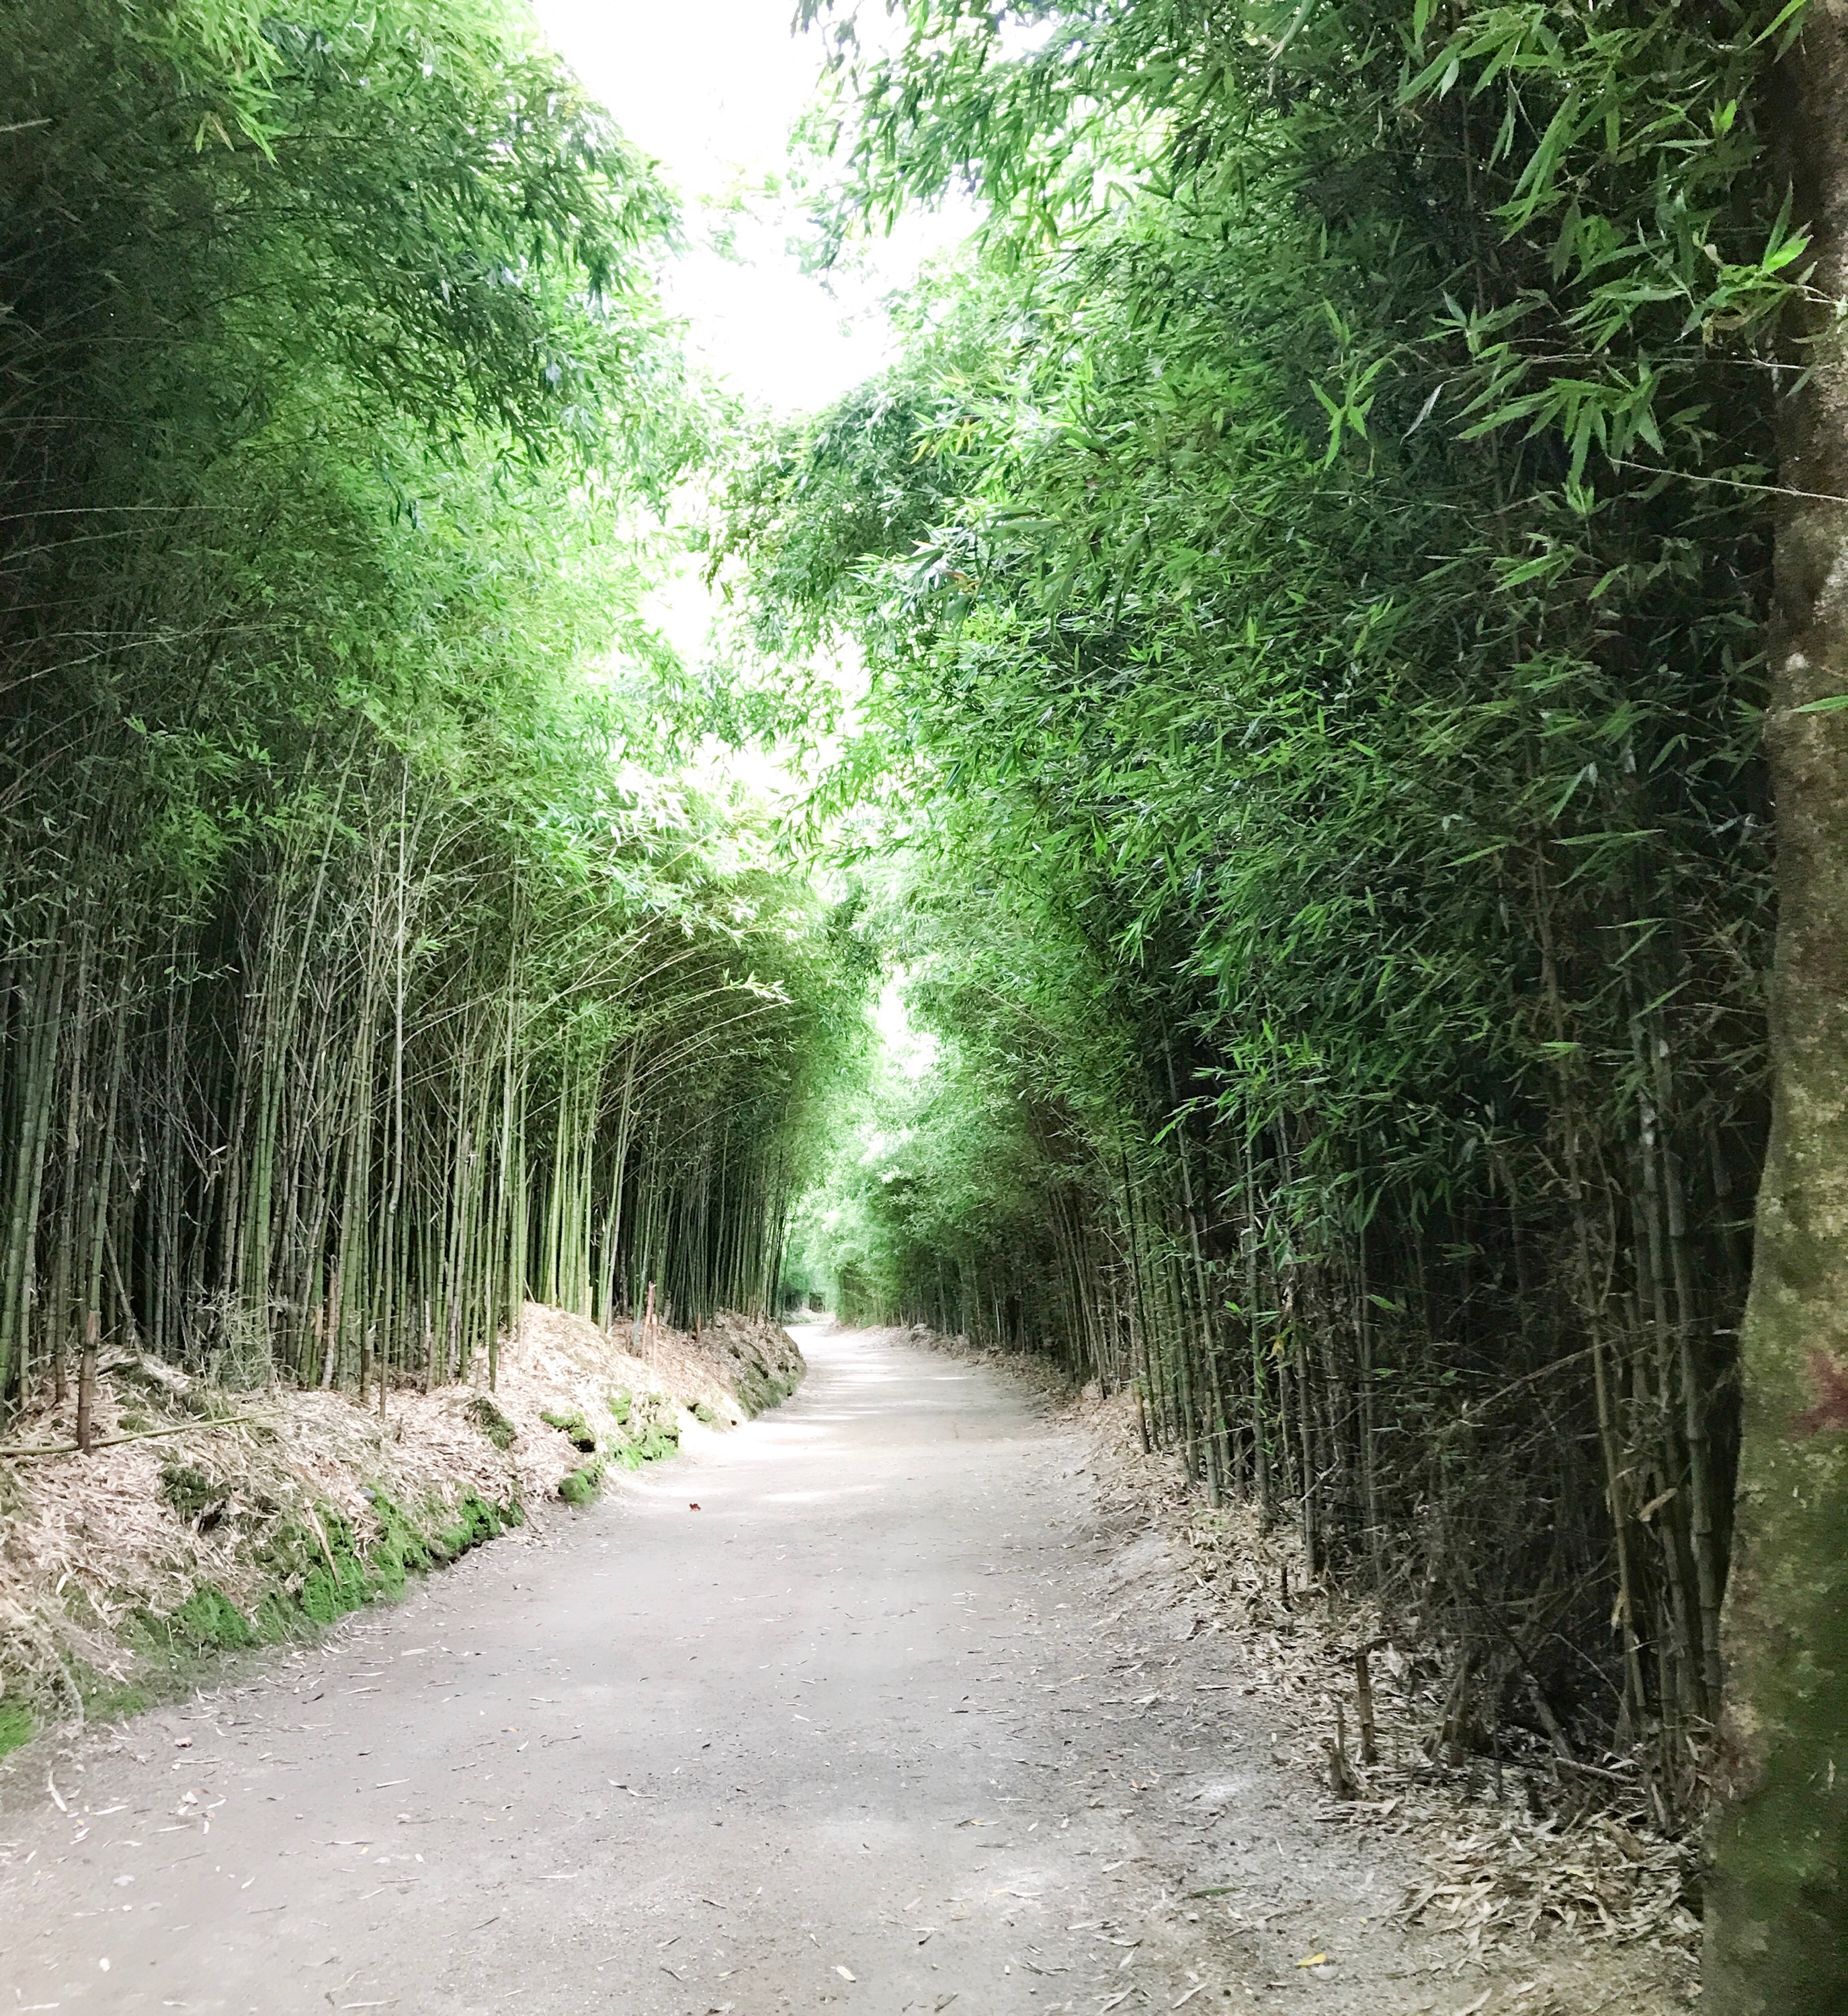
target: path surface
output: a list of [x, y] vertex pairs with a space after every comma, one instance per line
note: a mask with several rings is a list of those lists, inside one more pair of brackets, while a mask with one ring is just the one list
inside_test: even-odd
[[1305, 1781], [1277, 1767], [1213, 1667], [1213, 1645], [1137, 1615], [1152, 1540], [1098, 1528], [1083, 1439], [1001, 1377], [878, 1334], [805, 1333], [809, 1381], [780, 1412], [651, 1474], [535, 1543], [503, 1541], [247, 1683], [143, 1719], [58, 1766], [67, 1816], [48, 1802], [0, 1820], [0, 2016], [13, 2011], [437, 2011], [442, 2016], [760, 2016], [834, 2003], [884, 2016], [1279, 2006], [1399, 2011], [1474, 2009], [1484, 1990], [1381, 1926], [1397, 1872], [1310, 1817]]

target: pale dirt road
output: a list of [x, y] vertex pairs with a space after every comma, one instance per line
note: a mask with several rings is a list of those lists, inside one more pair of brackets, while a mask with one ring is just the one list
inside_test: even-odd
[[1211, 1636], [1183, 1643], [1142, 1593], [1157, 1540], [1099, 1528], [1083, 1439], [1004, 1379], [882, 1334], [806, 1332], [809, 1380], [780, 1412], [651, 1473], [535, 1543], [504, 1541], [250, 1681], [89, 1739], [57, 1768], [67, 1816], [42, 1795], [0, 1818], [0, 2016], [15, 2011], [433, 2012], [433, 2016], [763, 2016], [831, 2003], [885, 2016], [1227, 2008], [1499, 2011], [1503, 1988], [1450, 1973], [1459, 1952], [1381, 1927], [1403, 1874], [1374, 1844], [1315, 1824], [1301, 1775], [1270, 1763], [1267, 1736], [1216, 1672]]

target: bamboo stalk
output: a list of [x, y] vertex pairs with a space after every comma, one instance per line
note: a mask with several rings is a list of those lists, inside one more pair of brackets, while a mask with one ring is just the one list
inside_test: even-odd
[[278, 1417], [273, 1410], [200, 1419], [157, 1428], [128, 1431], [92, 1438], [87, 1445], [78, 1440], [61, 1444], [0, 1446], [0, 1460], [18, 1460], [82, 1453], [138, 1442]]

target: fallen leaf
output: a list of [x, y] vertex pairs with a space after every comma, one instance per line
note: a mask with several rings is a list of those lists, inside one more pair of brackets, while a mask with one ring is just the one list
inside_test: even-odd
[[1295, 1964], [1299, 1970], [1321, 1966], [1327, 1962], [1327, 1953], [1317, 1953], [1299, 1960]]
[[849, 1982], [853, 1982], [857, 1978], [845, 1966], [837, 1964], [834, 1971], [844, 1979]]

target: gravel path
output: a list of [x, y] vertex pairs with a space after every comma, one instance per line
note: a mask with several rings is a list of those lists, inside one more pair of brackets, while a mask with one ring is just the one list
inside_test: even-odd
[[1461, 1946], [1383, 1926], [1403, 1874], [1385, 1845], [1318, 1823], [1302, 1775], [1270, 1762], [1269, 1737], [1180, 1609], [1163, 1543], [1100, 1525], [1084, 1439], [1003, 1377], [876, 1333], [809, 1333], [808, 1383], [780, 1412], [649, 1474], [539, 1541], [506, 1540], [240, 1686], [92, 1737], [55, 1769], [67, 1815], [45, 1798], [0, 1821], [0, 2016], [15, 2011], [426, 2011], [471, 2016], [704, 2016], [840, 2006], [887, 2016], [1290, 2007], [1377, 2011], [1542, 2011], [1518, 1975], [1454, 1975]]

